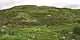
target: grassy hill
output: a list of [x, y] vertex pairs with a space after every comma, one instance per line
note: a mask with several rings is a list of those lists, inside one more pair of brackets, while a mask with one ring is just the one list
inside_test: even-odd
[[0, 34], [0, 40], [73, 40], [71, 39], [79, 40], [80, 38], [80, 31], [79, 31], [80, 29], [79, 25], [80, 27], [80, 9], [75, 9], [63, 8], [59, 8], [47, 6], [43, 6], [29, 5], [23, 5], [21, 6], [16, 6], [9, 9], [1, 10], [0, 11], [0, 31], [1, 29]]

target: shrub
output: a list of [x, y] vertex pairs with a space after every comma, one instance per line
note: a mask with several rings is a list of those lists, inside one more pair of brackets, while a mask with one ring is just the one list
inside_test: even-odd
[[74, 35], [75, 34], [79, 34], [80, 36], [80, 27], [74, 27], [73, 30]]

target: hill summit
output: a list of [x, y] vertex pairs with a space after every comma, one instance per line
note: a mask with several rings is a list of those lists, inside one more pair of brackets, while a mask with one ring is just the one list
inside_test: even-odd
[[29, 5], [23, 5], [21, 6], [16, 6], [9, 9], [1, 10], [0, 11], [0, 24], [3, 25], [13, 24], [16, 25], [46, 25], [44, 24], [49, 25], [59, 24], [70, 23], [80, 23], [80, 10], [79, 9], [75, 9], [63, 8], [58, 8], [51, 6], [43, 6]]

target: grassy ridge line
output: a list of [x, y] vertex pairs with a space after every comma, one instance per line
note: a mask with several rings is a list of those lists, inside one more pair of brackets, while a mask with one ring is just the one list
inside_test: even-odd
[[[27, 5], [23, 6], [17, 6], [9, 9], [3, 10], [0, 11], [1, 20], [1, 24], [14, 24], [18, 25], [16, 24], [23, 25], [21, 24], [25, 25], [29, 25], [30, 22], [31, 25], [36, 24], [34, 21], [33, 24], [31, 24], [34, 19], [35, 21], [36, 19], [37, 24], [45, 25], [44, 24], [54, 25], [52, 24], [56, 24], [60, 23], [58, 24], [65, 23], [79, 23], [80, 17], [79, 19], [80, 13], [79, 15], [80, 11], [76, 9], [60, 8], [53, 7], [45, 6], [40, 6], [30, 5]], [[47, 17], [50, 15], [52, 17]], [[2, 21], [3, 19], [4, 21]], [[29, 23], [27, 23], [28, 21]], [[4, 20], [4, 19], [5, 19], [6, 20]], [[44, 22], [44, 23], [43, 24], [43, 22]]]

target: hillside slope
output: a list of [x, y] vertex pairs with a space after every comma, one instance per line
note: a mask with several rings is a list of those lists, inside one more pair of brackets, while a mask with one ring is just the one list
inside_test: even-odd
[[0, 10], [0, 40], [80, 40], [80, 30], [79, 32], [80, 28], [80, 9], [76, 9], [62, 8], [51, 7], [47, 6], [43, 6], [29, 5], [21, 5], [23, 6], [18, 6], [8, 9], [4, 10]]
[[18, 24], [23, 25], [45, 25], [43, 24], [51, 25], [56, 24], [69, 23], [80, 23], [79, 19], [80, 21], [80, 10], [79, 9], [75, 9], [63, 8], [59, 8], [46, 6], [42, 6], [30, 5], [21, 5], [23, 6], [18, 6], [8, 9], [4, 10], [0, 10], [0, 24], [11, 24], [9, 23], [16, 24], [20, 25]]

